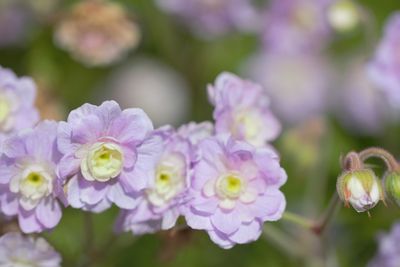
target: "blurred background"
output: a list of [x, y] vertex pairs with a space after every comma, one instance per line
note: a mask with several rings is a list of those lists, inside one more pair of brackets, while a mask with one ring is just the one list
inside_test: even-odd
[[[148, 113], [157, 127], [167, 124], [177, 126], [190, 121], [212, 120], [212, 109], [207, 100], [206, 88], [222, 71], [229, 71], [262, 84], [270, 96], [272, 109], [284, 124], [283, 132], [274, 145], [281, 154], [282, 164], [287, 171], [289, 179], [283, 189], [288, 201], [287, 210], [313, 218], [318, 218], [336, 189], [335, 184], [340, 171], [339, 158], [346, 152], [372, 146], [380, 146], [387, 149], [396, 156], [400, 156], [400, 110], [390, 102], [387, 96], [369, 77], [366, 66], [374, 55], [389, 16], [400, 9], [400, 2], [396, 0], [375, 1], [309, 0], [122, 0], [116, 1], [0, 0], [0, 66], [14, 70], [19, 76], [32, 76], [38, 87], [38, 104], [42, 118], [63, 120], [71, 110], [86, 102], [98, 104], [107, 99], [117, 100], [124, 108], [141, 107]], [[365, 214], [358, 214], [352, 209], [342, 208], [326, 233], [321, 238], [286, 222], [266, 223], [264, 236], [252, 244], [237, 246], [230, 250], [220, 249], [209, 240], [206, 233], [193, 231], [164, 232], [154, 235], [135, 237], [128, 233], [118, 236], [113, 235], [113, 224], [118, 211], [113, 209], [89, 218], [82, 212], [68, 208], [59, 226], [45, 237], [63, 256], [63, 266], [79, 266], [85, 256], [93, 258], [90, 266], [116, 267], [139, 266], [247, 266], [365, 266], [375, 253], [377, 246], [376, 236], [382, 231], [387, 231], [400, 215], [399, 209], [393, 205], [380, 204], [372, 210], [371, 219]], [[378, 174], [384, 172], [380, 162], [371, 162]], [[90, 229], [84, 225], [91, 219], [95, 227]]]

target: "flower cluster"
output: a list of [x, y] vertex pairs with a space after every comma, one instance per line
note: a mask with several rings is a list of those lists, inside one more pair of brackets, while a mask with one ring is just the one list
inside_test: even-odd
[[[279, 220], [285, 208], [285, 198], [279, 188], [286, 182], [286, 172], [280, 167], [278, 154], [268, 142], [274, 140], [280, 132], [280, 124], [269, 109], [269, 100], [260, 86], [229, 73], [222, 73], [208, 89], [210, 101], [215, 107], [214, 115], [215, 125], [209, 122], [186, 124], [177, 129], [169, 126], [154, 129], [151, 121], [143, 110], [136, 108], [121, 109], [116, 101], [107, 101], [99, 105], [85, 104], [71, 112], [66, 121], [42, 121], [32, 128], [19, 130], [5, 137], [0, 162], [0, 210], [7, 216], [17, 218], [22, 232], [33, 233], [54, 228], [62, 218], [62, 205], [97, 213], [102, 212], [114, 205], [122, 210], [116, 224], [116, 231], [131, 231], [135, 234], [151, 233], [164, 229], [169, 229], [175, 226], [179, 217], [183, 216], [190, 228], [206, 230], [213, 241], [224, 248], [229, 248], [238, 243], [245, 243], [256, 240], [261, 234], [263, 222]], [[17, 122], [18, 116], [31, 111], [32, 107], [28, 105], [11, 106], [15, 99], [33, 95], [33, 90], [27, 95], [24, 90], [32, 89], [32, 83], [28, 80], [19, 81], [10, 71], [3, 70], [8, 80], [4, 81], [5, 96], [14, 96], [1, 101], [5, 127], [12, 118], [12, 122]]]

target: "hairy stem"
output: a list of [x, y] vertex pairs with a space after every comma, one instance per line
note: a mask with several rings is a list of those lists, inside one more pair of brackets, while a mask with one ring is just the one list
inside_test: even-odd
[[372, 157], [374, 157], [382, 159], [385, 163], [388, 169], [388, 171], [399, 171], [400, 169], [399, 165], [397, 161], [392, 154], [385, 150], [381, 148], [376, 147], [372, 147], [364, 150], [359, 153], [359, 156], [362, 161], [364, 161]]

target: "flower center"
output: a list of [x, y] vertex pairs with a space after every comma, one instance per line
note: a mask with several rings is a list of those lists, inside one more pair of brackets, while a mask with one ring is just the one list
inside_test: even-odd
[[25, 182], [31, 185], [31, 186], [35, 186], [37, 187], [43, 184], [44, 180], [43, 176], [39, 173], [35, 172], [31, 172], [25, 179]]
[[10, 182], [10, 191], [14, 193], [18, 193], [20, 196], [20, 203], [26, 210], [30, 210], [36, 206], [42, 198], [49, 196], [53, 191], [53, 183], [54, 175], [50, 174], [46, 169], [39, 165], [30, 165], [19, 175], [14, 176]]
[[245, 183], [241, 177], [235, 174], [228, 174], [223, 176], [222, 176], [217, 180], [216, 185], [216, 191], [219, 196], [223, 198], [226, 198], [235, 199], [239, 198], [246, 188], [246, 184]]
[[119, 145], [112, 143], [108, 143], [98, 142], [93, 145], [90, 149], [85, 160], [82, 161], [81, 167], [83, 176], [88, 180], [92, 181], [95, 180], [102, 182], [107, 181], [119, 175], [122, 169], [123, 165], [123, 154], [122, 150]]
[[250, 112], [246, 111], [248, 112], [243, 112], [239, 113], [236, 117], [236, 123], [235, 127], [236, 131], [235, 132], [237, 133], [239, 127], [242, 126], [246, 140], [250, 140], [256, 137], [260, 134], [261, 126], [262, 128], [260, 117], [253, 113], [254, 112]]
[[0, 123], [4, 122], [7, 118], [10, 113], [11, 109], [10, 105], [8, 101], [5, 97], [1, 96], [0, 97]]
[[166, 157], [165, 157], [160, 161], [156, 170], [154, 187], [147, 190], [148, 199], [153, 205], [158, 206], [162, 206], [166, 204], [173, 198], [183, 190], [185, 186], [185, 169], [186, 165], [184, 157], [179, 154], [170, 154]]

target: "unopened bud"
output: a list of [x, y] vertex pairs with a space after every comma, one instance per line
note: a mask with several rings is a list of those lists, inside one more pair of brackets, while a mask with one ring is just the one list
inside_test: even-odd
[[340, 199], [344, 201], [346, 205], [350, 204], [358, 212], [363, 212], [368, 210], [374, 207], [383, 197], [381, 186], [378, 179], [372, 170], [366, 169], [359, 169], [361, 170], [348, 171], [344, 172], [338, 179], [337, 184], [337, 189]]
[[392, 171], [385, 174], [384, 181], [384, 187], [387, 197], [389, 198], [399, 206], [400, 206], [400, 172], [396, 171]]
[[338, 0], [332, 4], [328, 11], [328, 20], [331, 26], [336, 30], [340, 32], [344, 32], [352, 30], [357, 26], [360, 20], [360, 13], [358, 8], [356, 4], [351, 0]]

